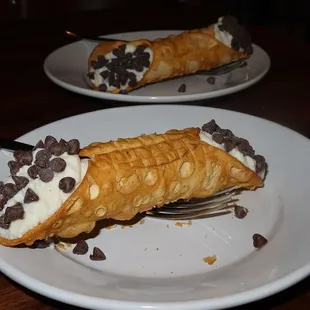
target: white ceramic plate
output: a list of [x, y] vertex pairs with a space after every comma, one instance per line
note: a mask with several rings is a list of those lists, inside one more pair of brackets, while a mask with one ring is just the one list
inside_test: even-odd
[[[254, 44], [254, 53], [247, 62], [248, 66], [244, 68], [240, 68], [230, 73], [216, 77], [216, 81], [214, 85], [210, 85], [206, 80], [208, 76], [202, 75], [196, 75], [167, 81], [143, 87], [126, 95], [112, 94], [95, 91], [91, 89], [86, 75], [88, 58], [96, 43], [83, 40], [60, 48], [50, 54], [46, 59], [44, 63], [44, 70], [47, 76], [56, 84], [70, 91], [89, 96], [103, 99], [119, 101], [152, 103], [153, 102], [181, 102], [192, 101], [211, 98], [230, 94], [246, 88], [256, 83], [268, 72], [270, 65], [270, 59], [266, 52], [258, 46]], [[145, 31], [110, 35], [105, 37], [127, 40], [132, 40], [144, 38], [153, 39], [179, 33], [181, 31]], [[179, 93], [178, 89], [183, 82], [187, 85], [186, 93]]]
[[[134, 136], [144, 133], [163, 132], [172, 128], [183, 128], [187, 126], [200, 126], [214, 117], [221, 127], [232, 129], [236, 135], [246, 138], [253, 144], [257, 152], [266, 156], [269, 166], [269, 171], [264, 188], [251, 192], [245, 192], [240, 196], [242, 205], [250, 209], [248, 214], [242, 221], [231, 215], [216, 218], [194, 221], [192, 226], [177, 227], [173, 222], [155, 220], [147, 218], [143, 225], [138, 223], [132, 227], [118, 227], [110, 230], [102, 229], [99, 235], [89, 240], [90, 247], [99, 246], [107, 256], [106, 262], [91, 262], [87, 256], [73, 256], [72, 247], [60, 253], [53, 249], [35, 250], [20, 248], [0, 247], [0, 268], [2, 272], [26, 287], [43, 295], [74, 305], [95, 309], [119, 310], [136, 309], [168, 309], [189, 310], [222, 309], [256, 300], [280, 291], [309, 275], [310, 271], [309, 204], [310, 144], [308, 139], [282, 126], [248, 115], [212, 108], [170, 105], [151, 105], [111, 109], [81, 115], [59, 121], [37, 129], [23, 136], [20, 140], [29, 143], [34, 143], [49, 134], [67, 139], [76, 137], [80, 139], [82, 146], [94, 141]], [[269, 240], [268, 244], [259, 250], [253, 249], [252, 238], [253, 233], [260, 233]], [[9, 159], [8, 153], [0, 152], [0, 177], [5, 178], [8, 170], [6, 164]], [[214, 265], [203, 263], [203, 257], [216, 254], [217, 260]]]

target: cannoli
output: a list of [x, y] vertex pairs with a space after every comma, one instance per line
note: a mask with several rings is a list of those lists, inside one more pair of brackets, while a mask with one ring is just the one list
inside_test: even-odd
[[219, 19], [217, 23], [205, 28], [186, 31], [178, 35], [173, 35], [166, 38], [159, 38], [152, 41], [143, 39], [130, 42], [119, 41], [113, 42], [104, 42], [97, 45], [90, 54], [88, 62], [88, 76], [93, 89], [105, 92], [125, 94], [142, 86], [153, 83], [186, 75], [194, 74], [200, 71], [208, 70], [242, 59], [250, 57], [253, 51], [250, 35], [243, 27], [239, 25], [234, 17], [226, 16]]
[[125, 139], [119, 139], [114, 141], [93, 143], [81, 149], [78, 140], [58, 141], [49, 135], [44, 142], [40, 141], [32, 152], [14, 152], [14, 159], [9, 162], [11, 176], [0, 185], [0, 244], [11, 246], [23, 243], [29, 245], [38, 240], [44, 240], [53, 236], [68, 238], [76, 237], [83, 232], [89, 233], [93, 230], [97, 221], [104, 219], [129, 220], [138, 214], [180, 199], [200, 198], [207, 197], [219, 191], [233, 186], [252, 190], [263, 185], [267, 166], [263, 156], [257, 155], [248, 141], [234, 136], [230, 130], [222, 129], [213, 120], [200, 128], [186, 128], [182, 130], [170, 130], [163, 134], [151, 134]]

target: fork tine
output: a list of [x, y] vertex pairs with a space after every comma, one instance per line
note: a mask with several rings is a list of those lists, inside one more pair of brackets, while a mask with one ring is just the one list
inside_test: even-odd
[[238, 188], [237, 186], [233, 186], [233, 187], [228, 188], [217, 192], [213, 195], [210, 197], [214, 197], [228, 193], [231, 193], [229, 192], [233, 191]]
[[213, 204], [224, 203], [232, 200], [232, 194], [230, 195], [215, 197], [211, 198], [213, 199], [208, 200], [204, 200], [196, 202], [197, 201], [190, 201], [186, 203], [179, 203], [181, 204], [175, 203], [177, 204], [171, 205], [169, 204], [161, 208], [162, 209], [185, 209], [189, 208], [191, 209], [196, 207], [200, 207], [200, 206], [205, 208], [210, 206], [211, 208]]
[[185, 214], [175, 214], [177, 213], [172, 214], [160, 213], [162, 212], [148, 213], [149, 217], [157, 219], [176, 220], [186, 220], [199, 219], [210, 218], [219, 216], [229, 214], [233, 211], [229, 210], [225, 209], [230, 209], [234, 206], [226, 203], [219, 206], [218, 206], [216, 210], [200, 210], [202, 211], [193, 212]]
[[185, 200], [180, 201], [180, 200], [177, 201], [166, 205], [161, 208], [175, 208], [173, 209], [180, 208], [185, 208], [190, 207], [203, 206], [205, 205], [219, 202], [224, 201], [228, 198], [233, 196], [237, 194], [237, 192], [231, 192], [237, 187], [234, 187], [220, 191], [215, 194], [211, 196], [206, 198], [202, 198]]
[[167, 214], [159, 214], [155, 216], [149, 216], [152, 218], [159, 220], [194, 220], [210, 218], [216, 217], [229, 214], [233, 211], [224, 211], [222, 212], [218, 212], [206, 214], [199, 214], [185, 215]]
[[200, 73], [198, 74], [207, 75], [219, 75], [227, 73], [232, 71], [238, 68], [245, 63], [245, 60], [237, 60], [237, 61], [224, 65], [217, 67], [208, 71], [203, 71]]
[[161, 209], [154, 209], [150, 211], [154, 214], [181, 214], [179, 215], [185, 214], [190, 215], [194, 213], [205, 213], [205, 214], [214, 212], [220, 210], [227, 209], [231, 208], [233, 204], [235, 204], [237, 200], [227, 200], [227, 201], [215, 204], [214, 205], [209, 207], [209, 205], [205, 206], [206, 207], [201, 206], [196, 208], [180, 209], [175, 210], [171, 209], [165, 209], [159, 208]]
[[238, 187], [233, 187], [223, 190], [222, 190], [211, 196], [206, 198], [202, 198], [185, 200], [179, 200], [173, 203], [168, 204], [158, 208], [156, 206], [152, 209], [144, 213], [148, 216], [159, 219], [172, 219], [170, 220], [180, 219], [184, 220], [186, 219], [190, 219], [207, 218], [226, 214], [231, 212], [231, 210], [227, 211], [227, 209], [231, 209], [235, 204], [238, 199], [233, 199], [232, 197], [237, 194], [237, 191], [233, 191]]
[[[187, 207], [175, 208], [177, 207], [172, 208], [168, 207], [163, 207], [158, 209], [154, 209], [158, 211], [154, 211], [159, 213], [174, 214], [186, 214], [198, 211], [202, 211], [203, 210], [213, 212], [211, 211], [217, 210], [218, 207], [226, 204], [233, 201], [231, 197], [227, 197], [227, 198], [217, 202], [214, 202], [210, 204], [207, 201], [205, 204], [195, 205], [190, 205]], [[236, 201], [235, 199], [234, 202]]]

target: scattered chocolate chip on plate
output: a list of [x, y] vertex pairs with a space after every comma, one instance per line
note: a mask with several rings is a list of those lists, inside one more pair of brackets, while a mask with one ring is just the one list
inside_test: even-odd
[[252, 238], [253, 238], [253, 246], [258, 249], [262, 248], [264, 246], [268, 243], [268, 241], [265, 237], [260, 234], [256, 233], [257, 234], [254, 234]]
[[83, 255], [87, 254], [89, 248], [87, 242], [83, 240], [79, 240], [73, 250], [73, 254], [79, 255]]
[[206, 80], [210, 85], [214, 85], [216, 80], [215, 77], [211, 76], [206, 79]]
[[239, 205], [236, 205], [234, 208], [235, 215], [238, 219], [242, 219], [246, 217], [247, 213], [249, 212], [248, 209]]
[[101, 261], [106, 260], [106, 256], [105, 255], [98, 247], [94, 247], [93, 250], [93, 254], [90, 255], [90, 259], [94, 261]]
[[184, 93], [185, 91], [186, 93], [186, 84], [181, 84], [178, 90], [178, 92]]

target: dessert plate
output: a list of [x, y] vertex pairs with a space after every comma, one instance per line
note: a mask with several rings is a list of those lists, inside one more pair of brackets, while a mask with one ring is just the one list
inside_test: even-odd
[[[134, 223], [114, 226], [107, 222], [100, 223], [101, 230], [97, 230], [88, 238], [89, 252], [85, 255], [74, 255], [72, 250], [74, 246], [63, 242], [55, 248], [37, 249], [0, 247], [0, 270], [9, 277], [28, 288], [45, 296], [70, 304], [93, 309], [116, 310], [134, 309], [189, 310], [221, 309], [250, 302], [278, 292], [294, 284], [310, 274], [309, 204], [310, 144], [308, 139], [286, 128], [266, 120], [243, 114], [224, 110], [203, 107], [168, 105], [149, 105], [103, 110], [64, 119], [37, 129], [21, 137], [19, 141], [32, 144], [47, 135], [68, 139], [78, 137], [82, 146], [94, 141], [115, 139], [119, 137], [133, 137], [143, 133], [162, 132], [172, 128], [183, 128], [189, 126], [200, 126], [213, 118], [223, 128], [230, 128], [237, 135], [248, 139], [258, 152], [266, 157], [270, 169], [264, 187], [253, 192], [242, 192], [239, 203], [250, 211], [244, 219], [239, 219], [232, 213], [221, 217], [182, 223], [145, 218]], [[5, 179], [7, 172], [6, 165], [11, 154], [1, 151], [0, 156], [0, 177]], [[268, 243], [258, 250], [253, 246], [252, 235], [258, 233], [268, 238]], [[106, 261], [91, 261], [89, 256], [95, 246], [104, 251]], [[208, 264], [210, 256], [217, 260], [212, 265]]]
[[[215, 81], [213, 85], [207, 82], [208, 76], [199, 74], [157, 83], [143, 87], [126, 95], [105, 93], [96, 91], [91, 89], [90, 84], [86, 75], [88, 58], [96, 43], [90, 41], [82, 40], [81, 41], [64, 46], [51, 53], [46, 59], [44, 63], [44, 70], [47, 76], [56, 84], [68, 90], [84, 95], [109, 100], [132, 102], [151, 103], [158, 102], [186, 102], [217, 97], [233, 93], [244, 89], [258, 82], [268, 72], [270, 65], [270, 59], [266, 52], [261, 48], [254, 44], [254, 51], [252, 56], [247, 62], [247, 66], [243, 68], [239, 68], [229, 73], [215, 77]], [[179, 33], [181, 31], [170, 31], [150, 31], [115, 34], [104, 37], [123, 40], [132, 40], [144, 38], [153, 39]], [[182, 84], [186, 84], [186, 93], [181, 93], [177, 91]]]

